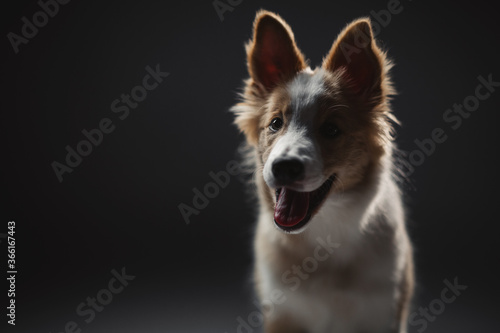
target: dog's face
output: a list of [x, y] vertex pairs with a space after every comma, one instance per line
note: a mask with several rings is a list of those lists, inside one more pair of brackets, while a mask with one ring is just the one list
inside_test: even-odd
[[248, 142], [256, 147], [259, 159], [258, 169], [272, 195], [274, 208], [274, 219], [277, 226], [285, 232], [300, 232], [319, 209], [329, 194], [349, 190], [362, 185], [383, 154], [386, 141], [390, 139], [389, 109], [387, 105], [387, 96], [390, 91], [385, 58], [373, 40], [369, 20], [359, 20], [352, 23], [341, 33], [320, 68], [313, 70], [309, 69], [296, 45], [290, 28], [279, 16], [263, 11], [258, 13], [254, 27], [254, 38], [247, 45], [248, 65], [251, 78], [247, 82], [243, 103], [236, 105], [233, 109], [237, 115], [236, 122], [240, 129], [246, 134]]

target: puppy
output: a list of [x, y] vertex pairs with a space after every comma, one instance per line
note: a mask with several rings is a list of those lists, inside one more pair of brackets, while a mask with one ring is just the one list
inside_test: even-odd
[[405, 218], [400, 191], [394, 179], [392, 124], [396, 121], [391, 112], [389, 98], [393, 91], [388, 72], [391, 65], [374, 40], [370, 20], [363, 18], [350, 23], [339, 35], [319, 68], [311, 69], [296, 44], [291, 28], [280, 16], [266, 11], [259, 11], [254, 22], [253, 37], [246, 45], [249, 78], [241, 95], [242, 101], [233, 107], [235, 123], [244, 134], [252, 153], [249, 161], [254, 169], [259, 206], [258, 222], [254, 244], [255, 256], [254, 274], [256, 290], [261, 302], [266, 332], [330, 332], [343, 333], [406, 332], [407, 315], [413, 288], [412, 250], [405, 226]]

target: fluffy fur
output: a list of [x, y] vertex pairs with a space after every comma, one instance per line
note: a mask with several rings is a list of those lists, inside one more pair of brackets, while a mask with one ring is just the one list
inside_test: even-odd
[[[295, 42], [291, 28], [279, 15], [260, 10], [255, 19], [252, 39], [246, 45], [250, 78], [246, 80], [241, 102], [232, 108], [238, 128], [244, 133], [253, 153], [249, 162], [253, 165], [259, 202], [259, 214], [255, 242], [255, 286], [261, 301], [267, 300], [279, 289], [285, 301], [272, 307], [265, 307], [265, 332], [335, 332], [339, 333], [386, 332], [406, 332], [406, 322], [413, 286], [412, 252], [404, 222], [405, 218], [400, 192], [393, 178], [392, 143], [392, 122], [396, 121], [391, 112], [389, 98], [393, 91], [388, 72], [391, 65], [374, 40], [369, 19], [363, 18], [350, 23], [338, 36], [320, 68], [310, 69]], [[299, 228], [289, 230], [274, 222], [278, 189], [285, 188], [291, 191], [312, 193], [332, 179], [333, 183], [319, 205], [310, 212], [312, 218]], [[300, 286], [291, 289], [290, 271], [300, 266], [304, 259], [312, 256], [318, 245], [318, 239], [340, 244], [335, 250], [311, 272], [302, 273]], [[304, 167], [303, 176], [285, 184], [277, 177], [274, 165], [284, 158], [299, 161]], [[277, 130], [270, 125], [276, 117], [282, 120]]]

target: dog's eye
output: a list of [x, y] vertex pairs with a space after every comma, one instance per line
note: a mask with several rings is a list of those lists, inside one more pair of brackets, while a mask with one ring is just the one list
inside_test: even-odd
[[322, 127], [322, 129], [321, 130], [323, 135], [329, 138], [333, 138], [338, 135], [339, 131], [338, 127], [332, 123], [325, 123]]
[[281, 118], [277, 117], [273, 119], [272, 120], [269, 126], [270, 130], [274, 132], [278, 131], [283, 125], [283, 120]]

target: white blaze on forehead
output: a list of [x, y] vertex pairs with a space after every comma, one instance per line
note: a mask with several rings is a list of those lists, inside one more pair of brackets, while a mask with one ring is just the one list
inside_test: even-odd
[[304, 71], [298, 74], [287, 86], [287, 90], [290, 96], [290, 107], [293, 115], [291, 124], [293, 127], [312, 126], [313, 120], [317, 112], [319, 96], [320, 97], [325, 94], [324, 76], [324, 72], [321, 68], [314, 72], [308, 71]]
[[299, 191], [312, 191], [320, 187], [326, 179], [322, 172], [323, 170], [322, 160], [314, 133], [314, 119], [317, 113], [319, 97], [324, 94], [325, 90], [324, 83], [324, 73], [321, 69], [314, 72], [307, 70], [300, 73], [287, 86], [287, 91], [290, 97], [290, 109], [292, 116], [286, 131], [278, 140], [272, 150], [269, 157], [264, 166], [264, 178], [267, 184], [272, 188], [276, 188], [276, 182], [272, 170], [272, 165], [275, 160], [284, 159], [296, 159], [303, 163], [305, 167], [305, 175], [304, 179], [295, 183], [292, 188]]

